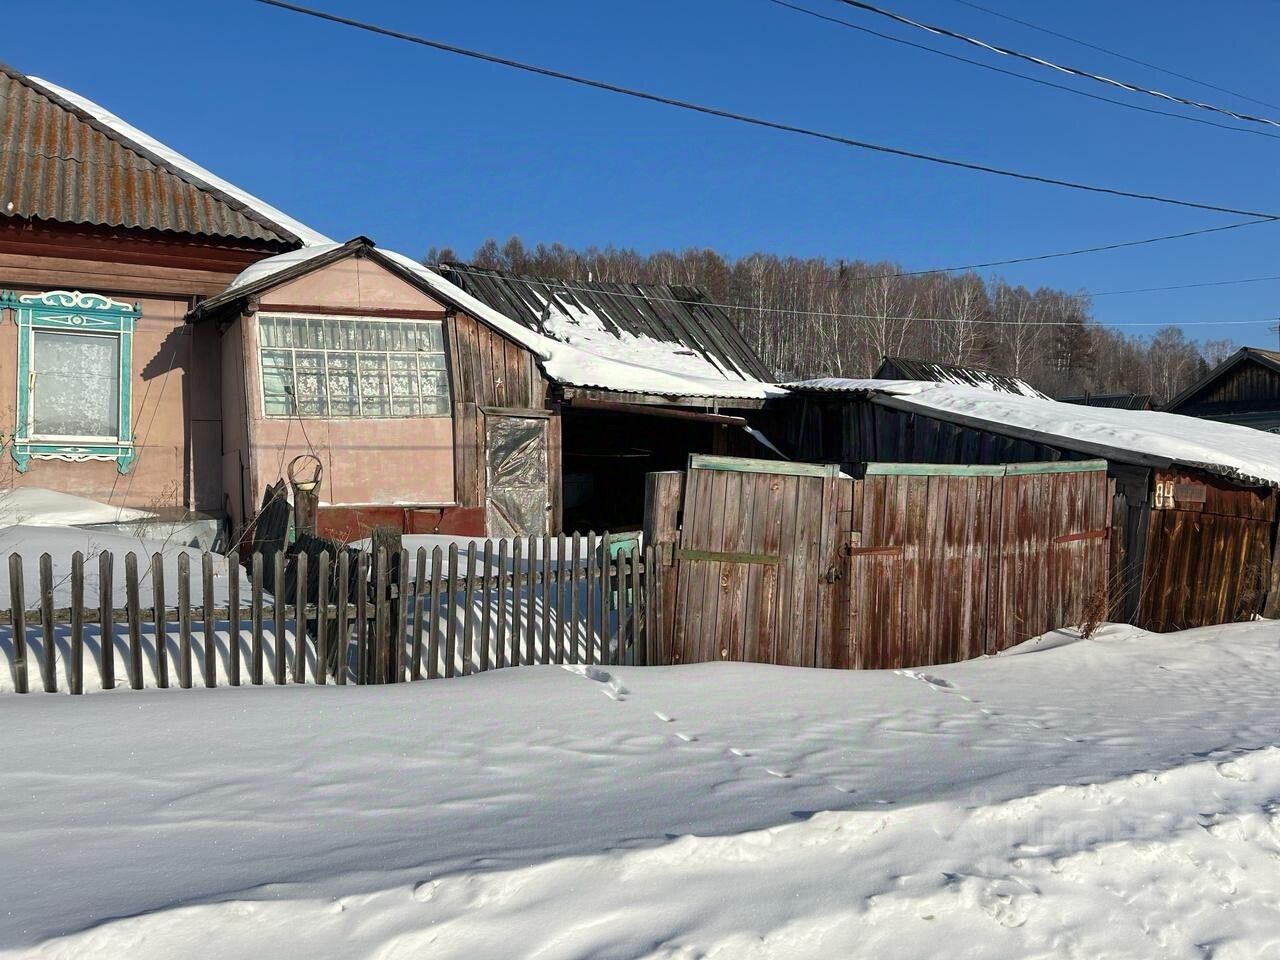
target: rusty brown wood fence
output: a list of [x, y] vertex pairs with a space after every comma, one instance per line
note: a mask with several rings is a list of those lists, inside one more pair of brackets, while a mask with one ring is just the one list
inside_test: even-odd
[[[646, 528], [669, 538], [669, 545], [654, 539], [660, 555], [671, 564], [676, 603], [666, 611], [674, 661], [734, 660], [838, 668], [897, 668], [955, 661], [995, 652], [1051, 629], [1084, 622], [1091, 601], [1106, 602], [1109, 554], [1110, 487], [1103, 461], [982, 467], [870, 463], [863, 478], [854, 481], [831, 466], [694, 456], [684, 477], [682, 497], [652, 497], [652, 506], [669, 514], [647, 520]], [[682, 522], [671, 515], [678, 498]]]
[[[317, 683], [370, 684], [453, 677], [507, 667], [537, 664], [645, 664], [658, 661], [661, 589], [653, 575], [660, 567], [652, 550], [591, 534], [449, 544], [388, 557], [387, 551], [251, 556], [245, 572], [237, 555], [179, 553], [175, 564], [163, 555], [73, 554], [65, 575], [55, 577], [52, 556], [40, 555], [35, 583], [28, 583], [22, 555], [8, 555], [8, 605], [0, 614], [0, 634], [13, 690], [80, 693], [87, 689]], [[116, 606], [117, 584], [123, 584], [124, 606]], [[263, 582], [281, 586], [273, 596]]]

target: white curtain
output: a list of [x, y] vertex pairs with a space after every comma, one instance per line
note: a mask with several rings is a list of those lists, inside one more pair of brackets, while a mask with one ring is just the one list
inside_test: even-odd
[[35, 331], [32, 369], [35, 375], [32, 396], [32, 429], [35, 436], [117, 437], [118, 433], [120, 393], [119, 336], [111, 335]]

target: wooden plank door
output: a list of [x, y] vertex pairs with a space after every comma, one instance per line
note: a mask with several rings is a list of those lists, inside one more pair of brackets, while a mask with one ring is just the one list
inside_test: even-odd
[[675, 558], [677, 568], [673, 647], [676, 662], [735, 660], [802, 666], [816, 665], [820, 636], [834, 628], [840, 517], [848, 518], [852, 483], [831, 466], [693, 456], [686, 476], [682, 530]]

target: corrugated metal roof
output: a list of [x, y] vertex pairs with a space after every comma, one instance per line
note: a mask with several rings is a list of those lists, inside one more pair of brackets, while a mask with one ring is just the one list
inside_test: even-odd
[[[712, 304], [701, 290], [693, 287], [541, 278], [454, 263], [441, 265], [440, 270], [446, 278], [493, 309], [536, 332], [562, 339], [547, 322], [553, 313], [568, 325], [579, 324], [583, 335], [609, 334], [626, 344], [628, 336], [673, 346], [675, 353], [699, 357], [709, 365], [708, 374], [732, 380], [772, 381], [773, 375], [722, 309]], [[594, 344], [582, 344], [589, 350]]]
[[882, 357], [880, 366], [874, 375], [874, 379], [885, 380], [926, 381], [981, 387], [1018, 395], [1044, 398], [1045, 395], [1020, 378], [991, 372], [983, 369], [924, 360], [891, 356]]
[[300, 238], [241, 202], [203, 182], [103, 124], [77, 106], [38, 85], [19, 72], [0, 64], [0, 215], [35, 220], [164, 231], [192, 235], [259, 241], [293, 247]]
[[1123, 393], [1112, 393], [1108, 394], [1091, 394], [1065, 397], [1061, 398], [1062, 402], [1088, 406], [1135, 410], [1149, 410], [1153, 408], [1152, 398], [1151, 394]]

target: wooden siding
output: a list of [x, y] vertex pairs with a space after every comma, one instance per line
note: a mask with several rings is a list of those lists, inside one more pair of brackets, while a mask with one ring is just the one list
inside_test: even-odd
[[1189, 396], [1170, 406], [1170, 411], [1185, 415], [1213, 417], [1236, 413], [1245, 413], [1256, 410], [1280, 408], [1280, 373], [1273, 368], [1251, 357], [1245, 357], [1233, 367], [1208, 382]]
[[[450, 372], [453, 394], [455, 441], [455, 496], [460, 506], [481, 507], [485, 502], [486, 448], [484, 408], [497, 408], [509, 412], [523, 411], [546, 412], [548, 399], [547, 384], [531, 352], [466, 313], [458, 312], [446, 319]], [[552, 512], [559, 516], [560, 430], [557, 422], [548, 435]]]
[[1151, 513], [1146, 547], [1145, 574], [1136, 623], [1147, 630], [1168, 631], [1246, 620], [1261, 612], [1271, 576], [1272, 539], [1277, 507], [1275, 491], [1242, 487], [1184, 471], [1156, 471], [1156, 496]]

